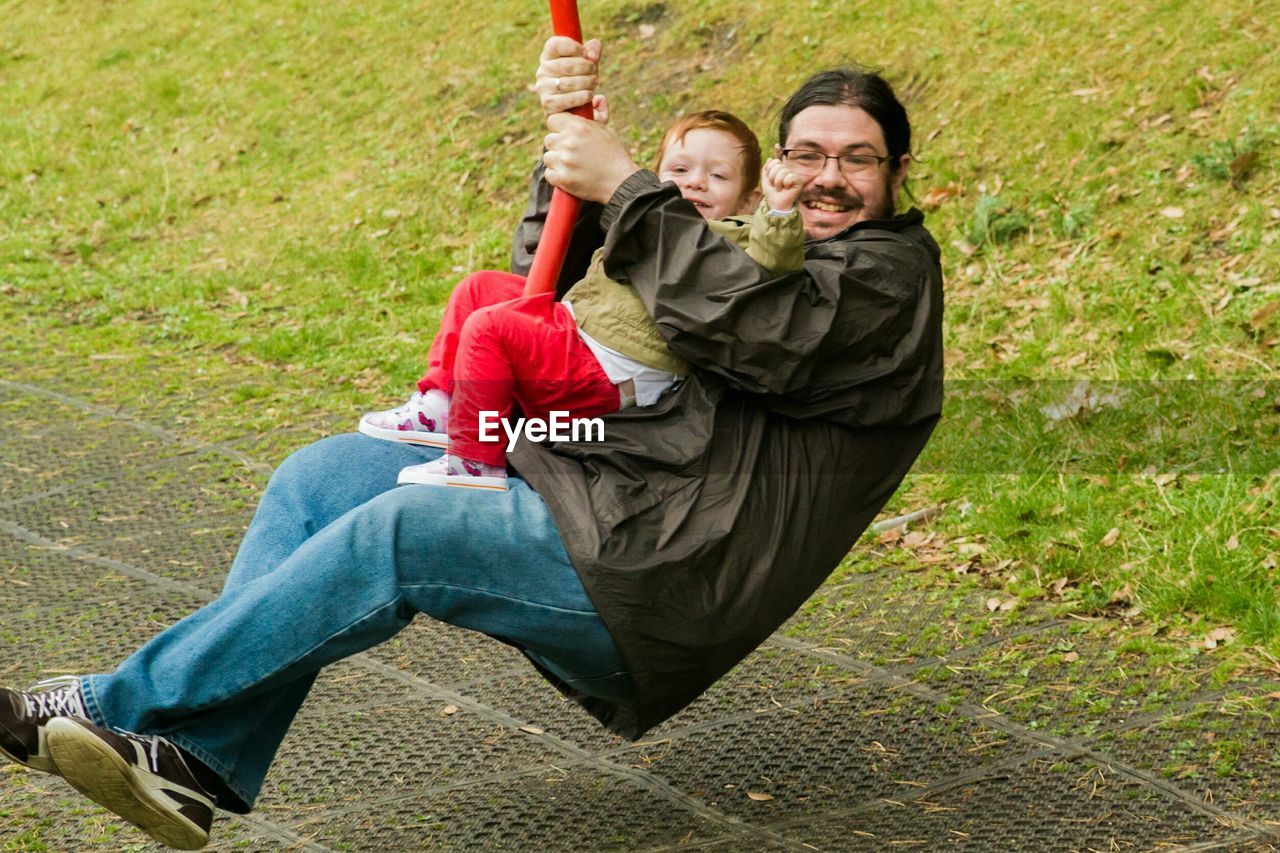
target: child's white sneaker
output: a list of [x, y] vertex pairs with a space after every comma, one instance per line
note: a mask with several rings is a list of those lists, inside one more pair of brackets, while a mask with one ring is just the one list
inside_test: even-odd
[[506, 466], [494, 466], [446, 454], [428, 463], [407, 467], [401, 470], [397, 479], [398, 484], [416, 484], [443, 485], [504, 491], [508, 490]]
[[406, 403], [392, 410], [368, 413], [362, 416], [359, 425], [359, 432], [375, 438], [418, 445], [444, 448], [448, 447], [447, 424], [450, 397], [437, 389], [431, 389], [424, 393], [416, 390]]

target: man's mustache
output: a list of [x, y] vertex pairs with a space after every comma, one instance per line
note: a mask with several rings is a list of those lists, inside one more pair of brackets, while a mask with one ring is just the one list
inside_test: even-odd
[[847, 207], [851, 209], [861, 209], [865, 203], [860, 197], [842, 192], [823, 191], [802, 193], [801, 202], [816, 202]]

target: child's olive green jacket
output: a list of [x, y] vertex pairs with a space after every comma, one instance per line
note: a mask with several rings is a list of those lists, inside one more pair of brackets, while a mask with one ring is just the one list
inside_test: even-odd
[[[609, 279], [603, 269], [603, 249], [594, 252], [585, 276], [567, 292], [563, 300], [571, 305], [577, 325], [595, 341], [613, 350], [653, 368], [683, 375], [688, 373], [688, 363], [671, 351], [631, 285]], [[710, 220], [706, 223], [714, 234], [727, 238], [744, 250], [758, 264], [773, 273], [796, 271], [802, 268], [804, 240], [802, 221], [797, 210], [781, 215], [771, 214], [763, 201], [753, 216]]]

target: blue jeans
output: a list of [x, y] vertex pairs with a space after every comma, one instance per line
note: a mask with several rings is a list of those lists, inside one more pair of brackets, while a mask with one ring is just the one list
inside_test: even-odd
[[252, 805], [280, 743], [321, 667], [390, 639], [418, 613], [518, 644], [533, 659], [584, 693], [621, 701], [631, 696], [631, 682], [615, 646], [570, 563], [554, 523], [540, 496], [522, 480], [513, 478], [509, 492], [394, 484], [400, 468], [432, 459], [440, 452], [351, 434], [327, 438], [293, 453], [272, 476], [218, 599], [165, 630], [124, 661], [112, 674], [87, 676], [82, 680], [88, 713], [95, 723], [140, 733], [163, 735], [210, 767], [246, 806]]

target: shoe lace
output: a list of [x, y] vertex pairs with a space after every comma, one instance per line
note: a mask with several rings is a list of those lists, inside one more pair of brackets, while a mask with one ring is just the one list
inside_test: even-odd
[[59, 676], [38, 682], [27, 692], [23, 694], [28, 713], [34, 716], [49, 718], [63, 716], [87, 717], [80, 686], [80, 678], [76, 676]]
[[149, 764], [149, 770], [154, 773], [159, 773], [159, 752], [162, 747], [171, 745], [166, 739], [159, 735], [143, 735], [115, 727], [111, 727], [112, 732], [131, 741], [138, 743], [144, 747]]
[[166, 748], [172, 751], [178, 762], [182, 764], [192, 776], [191, 781], [185, 784], [194, 783], [195, 787], [204, 792], [203, 788], [192, 774], [182, 751], [164, 737], [160, 735], [145, 735], [132, 732], [113, 727], [113, 731], [122, 736], [141, 745], [145, 748], [150, 771], [159, 775], [164, 775], [159, 763], [161, 749]]
[[159, 751], [162, 745], [167, 745], [168, 742], [158, 735], [144, 735], [123, 731], [119, 729], [113, 729], [118, 733], [148, 748], [149, 768], [153, 773], [159, 773]]

